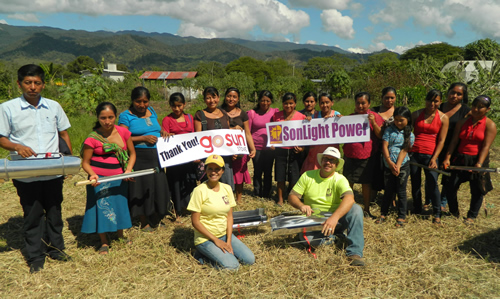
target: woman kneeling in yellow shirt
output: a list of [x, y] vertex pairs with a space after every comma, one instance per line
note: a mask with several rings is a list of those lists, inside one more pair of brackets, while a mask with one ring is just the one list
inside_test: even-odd
[[192, 212], [192, 223], [195, 230], [194, 241], [197, 251], [197, 255], [202, 255], [199, 259], [200, 263], [208, 262], [218, 269], [223, 269], [238, 270], [240, 263], [250, 265], [255, 263], [255, 257], [251, 250], [237, 238], [232, 234], [233, 218], [233, 208], [236, 204], [232, 190], [230, 186], [219, 181], [224, 171], [224, 161], [222, 157], [218, 155], [210, 155], [205, 162], [205, 168], [208, 180], [195, 188], [192, 192], [190, 202], [187, 209]]

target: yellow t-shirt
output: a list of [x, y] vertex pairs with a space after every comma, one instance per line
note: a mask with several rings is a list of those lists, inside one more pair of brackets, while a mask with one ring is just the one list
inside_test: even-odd
[[320, 169], [307, 171], [299, 178], [292, 190], [302, 195], [302, 198], [305, 204], [310, 206], [314, 210], [316, 209], [325, 212], [333, 212], [337, 209], [341, 202], [341, 196], [347, 192], [352, 192], [347, 179], [341, 174], [335, 172], [334, 175], [328, 178], [322, 178], [320, 175]]
[[[208, 231], [218, 238], [226, 235], [227, 229], [227, 216], [231, 208], [236, 206], [236, 204], [232, 190], [230, 186], [223, 183], [219, 183], [220, 188], [218, 192], [215, 192], [208, 187], [206, 183], [202, 183], [193, 190], [187, 210], [200, 213], [200, 221]], [[207, 237], [195, 229], [194, 242], [195, 246], [201, 244], [209, 240]]]

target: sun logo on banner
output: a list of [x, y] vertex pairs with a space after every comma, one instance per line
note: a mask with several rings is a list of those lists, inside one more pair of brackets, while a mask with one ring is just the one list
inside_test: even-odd
[[222, 147], [220, 146], [224, 145], [224, 140], [222, 136], [218, 135], [217, 135], [213, 137], [213, 145], [216, 147]]
[[282, 143], [282, 126], [280, 125], [269, 126], [270, 138], [270, 143], [273, 144], [277, 144]]

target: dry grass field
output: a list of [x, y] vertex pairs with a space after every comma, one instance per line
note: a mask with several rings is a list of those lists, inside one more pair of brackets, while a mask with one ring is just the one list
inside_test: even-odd
[[[342, 250], [335, 247], [321, 247], [316, 250], [317, 260], [301, 245], [287, 244], [298, 239], [294, 236], [273, 237], [268, 226], [242, 230], [243, 240], [257, 256], [256, 265], [242, 267], [236, 272], [217, 271], [207, 266], [199, 265], [192, 256], [193, 234], [189, 217], [183, 217], [184, 225], [175, 225], [166, 219], [166, 228], [145, 234], [135, 226], [125, 233], [135, 242], [129, 246], [114, 240], [109, 256], [100, 256], [96, 251], [99, 241], [97, 235], [87, 235], [79, 233], [85, 206], [85, 192], [83, 187], [74, 187], [73, 183], [84, 178], [76, 176], [66, 180], [63, 205], [64, 235], [68, 252], [74, 260], [64, 263], [47, 259], [44, 271], [31, 275], [23, 257], [22, 212], [14, 186], [9, 182], [0, 185], [2, 212], [0, 216], [0, 265], [3, 273], [0, 277], [0, 298], [24, 297], [37, 298], [72, 297], [169, 298], [179, 297], [202, 298], [240, 297], [245, 298], [324, 298], [328, 297], [343, 298], [411, 297], [428, 298], [471, 297], [491, 298], [500, 296], [500, 190], [495, 188], [487, 197], [488, 216], [482, 211], [474, 226], [466, 226], [461, 219], [443, 217], [444, 227], [439, 228], [432, 225], [430, 220], [409, 216], [409, 223], [403, 228], [395, 228], [395, 216], [382, 225], [377, 225], [371, 220], [365, 219], [365, 252], [366, 267], [350, 267]], [[249, 186], [246, 186], [243, 205], [237, 207], [238, 211], [264, 207], [269, 217], [275, 216], [284, 211], [292, 210], [291, 206], [277, 207], [271, 202], [251, 197]], [[460, 192], [460, 206], [462, 213], [466, 213], [469, 196], [468, 185], [464, 184]], [[494, 185], [500, 188], [500, 176], [493, 173]], [[500, 155], [492, 150], [492, 160], [498, 165]], [[356, 189], [356, 200], [361, 201], [360, 189]], [[374, 205], [371, 210], [378, 216], [378, 206]]]
[[[256, 265], [242, 267], [236, 272], [219, 271], [198, 264], [192, 256], [193, 244], [193, 232], [189, 216], [183, 218], [183, 225], [175, 225], [165, 218], [166, 228], [145, 234], [136, 226], [126, 231], [126, 235], [134, 241], [130, 246], [114, 240], [108, 256], [100, 256], [96, 251], [99, 245], [99, 236], [80, 233], [86, 200], [84, 187], [74, 187], [74, 182], [85, 179], [83, 175], [66, 179], [64, 190], [63, 217], [65, 224], [63, 232], [68, 253], [74, 260], [64, 263], [47, 259], [44, 270], [36, 274], [30, 274], [22, 252], [24, 245], [22, 237], [22, 211], [17, 194], [11, 182], [0, 184], [0, 197], [2, 208], [0, 215], [0, 267], [3, 273], [0, 277], [0, 298], [53, 298], [57, 297], [84, 298], [263, 298], [397, 298], [405, 297], [434, 298], [478, 297], [483, 298], [500, 297], [500, 174], [492, 174], [494, 189], [486, 196], [488, 215], [482, 210], [474, 226], [463, 225], [463, 219], [443, 217], [444, 227], [439, 228], [432, 225], [431, 220], [410, 215], [406, 226], [398, 229], [394, 226], [396, 217], [393, 213], [385, 224], [377, 225], [371, 220], [365, 219], [365, 254], [366, 267], [350, 267], [343, 250], [333, 247], [321, 247], [316, 250], [317, 260], [310, 254], [305, 246], [287, 244], [299, 240], [295, 235], [278, 237], [272, 236], [270, 226], [242, 229], [243, 240], [256, 255]], [[236, 210], [250, 210], [264, 207], [268, 216], [272, 217], [293, 209], [288, 203], [282, 208], [275, 206], [274, 202], [251, 197], [251, 186], [245, 186], [244, 201]], [[463, 184], [459, 194], [460, 210], [465, 216], [470, 198], [468, 184]], [[496, 168], [500, 165], [500, 154], [491, 149], [491, 159]], [[166, 115], [165, 104], [154, 104], [159, 115]], [[356, 200], [362, 204], [360, 185], [355, 185]], [[379, 206], [373, 204], [371, 208], [373, 215], [379, 215]], [[344, 108], [346, 112], [353, 108]]]

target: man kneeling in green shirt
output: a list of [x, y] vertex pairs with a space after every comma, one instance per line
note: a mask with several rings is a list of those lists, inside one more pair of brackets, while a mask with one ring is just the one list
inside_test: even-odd
[[339, 150], [333, 147], [328, 147], [324, 152], [317, 155], [317, 159], [322, 168], [305, 172], [300, 178], [291, 191], [288, 198], [288, 202], [294, 207], [309, 216], [315, 211], [324, 212], [330, 212], [333, 214], [322, 224], [323, 228], [321, 232], [308, 232], [305, 237], [309, 240], [322, 239], [319, 245], [321, 245], [325, 239], [322, 237], [332, 237], [338, 223], [348, 232], [347, 237], [348, 245], [345, 252], [351, 261], [351, 265], [356, 266], [364, 266], [363, 255], [364, 242], [363, 229], [363, 213], [361, 207], [355, 204], [354, 195], [347, 179], [341, 173], [335, 172], [343, 167], [344, 161], [341, 157]]

